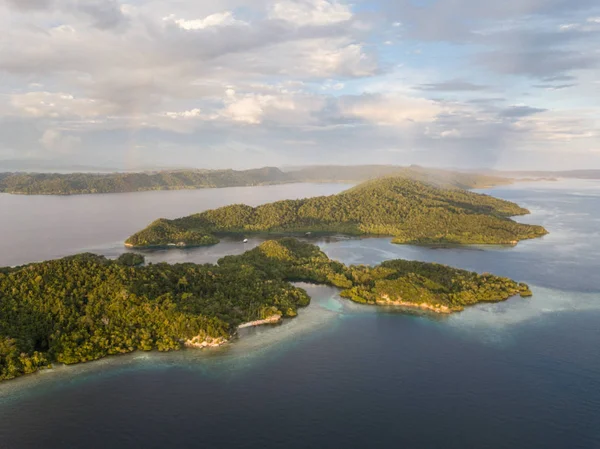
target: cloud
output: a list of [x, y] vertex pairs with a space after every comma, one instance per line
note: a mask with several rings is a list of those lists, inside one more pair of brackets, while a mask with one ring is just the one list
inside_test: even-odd
[[179, 112], [166, 112], [165, 115], [170, 118], [175, 119], [190, 119], [195, 118], [202, 117], [202, 113], [200, 109], [195, 108], [195, 109]]
[[456, 129], [452, 129], [450, 130], [446, 130], [441, 132], [440, 135], [443, 138], [457, 138], [461, 137], [462, 134], [460, 130]]
[[105, 30], [118, 28], [126, 25], [128, 21], [127, 17], [123, 13], [118, 2], [115, 0], [79, 0], [75, 5], [76, 10], [86, 14], [92, 21], [93, 26]]
[[532, 86], [532, 87], [555, 91], [560, 90], [571, 88], [577, 86], [577, 84], [573, 83], [571, 84], [536, 84]]
[[28, 10], [45, 9], [49, 7], [54, 0], [5, 0], [8, 5], [14, 8], [22, 10]]
[[438, 115], [443, 112], [443, 109], [438, 103], [428, 100], [420, 98], [414, 98], [401, 95], [378, 95], [364, 95], [356, 97], [345, 97], [340, 100], [340, 110], [342, 115], [346, 117], [359, 119], [379, 125], [409, 125], [415, 122], [429, 122], [435, 120]]
[[171, 15], [163, 19], [164, 21], [173, 23], [179, 27], [187, 31], [202, 30], [213, 27], [221, 27], [239, 25], [246, 25], [246, 23], [236, 19], [231, 11], [227, 11], [225, 12], [212, 14], [202, 19], [187, 20], [183, 19], [176, 19], [175, 15]]
[[537, 114], [542, 113], [547, 111], [546, 109], [536, 108], [531, 107], [527, 106], [512, 106], [503, 110], [498, 114], [502, 117], [507, 118], [519, 118], [526, 117]]
[[519, 75], [524, 75], [536, 78], [542, 78], [550, 76], [559, 76], [570, 72], [574, 70], [591, 69], [598, 67], [599, 63], [598, 59], [596, 55], [566, 50], [551, 50], [531, 51], [523, 51], [519, 50], [511, 51], [504, 51], [490, 52], [481, 54], [476, 58], [479, 62], [491, 70], [504, 74]]
[[535, 116], [527, 117], [520, 121], [516, 125], [516, 131], [525, 132], [525, 138], [531, 142], [544, 142], [549, 146], [569, 143], [569, 152], [576, 152], [581, 145], [589, 151], [590, 143], [597, 141], [599, 136], [598, 129], [599, 121], [594, 111], [578, 110], [566, 114], [560, 111], [555, 111], [547, 112], [540, 116]]
[[591, 164], [600, 164], [598, 127], [600, 32], [597, 2], [585, 0], [509, 0], [494, 3], [471, 0], [426, 1], [402, 0], [232, 0], [159, 2], [155, 0], [116, 1], [84, 0], [0, 0], [0, 158], [45, 157], [86, 165], [111, 162], [114, 167], [134, 150], [150, 164], [217, 166], [335, 162], [345, 157], [355, 162], [488, 165], [527, 159], [526, 154], [537, 154], [532, 163], [544, 164], [544, 154], [577, 153]]
[[229, 92], [225, 100], [225, 107], [219, 112], [220, 116], [226, 119], [251, 125], [258, 125], [265, 122], [275, 125], [315, 125], [314, 118], [324, 107], [325, 103], [321, 97], [298, 92], [292, 93], [285, 90], [268, 94], [257, 94], [251, 93], [239, 94], [235, 92]]
[[77, 98], [70, 94], [66, 93], [57, 93], [41, 91], [35, 91], [23, 94], [13, 95], [11, 99], [12, 106], [21, 113], [25, 115], [34, 117], [63, 118], [92, 118], [102, 116], [111, 113], [111, 107], [103, 102], [87, 98]]
[[249, 96], [233, 102], [223, 111], [224, 115], [235, 121], [251, 124], [260, 124], [262, 121], [265, 114], [265, 109], [272, 106], [276, 102], [275, 108], [283, 106], [288, 109], [293, 109], [293, 103], [285, 103], [277, 101], [274, 97], [268, 96]]
[[329, 46], [315, 46], [305, 62], [309, 73], [323, 77], [328, 75], [333, 75], [353, 77], [362, 77], [374, 74], [378, 70], [377, 63], [364, 52], [364, 47], [359, 44], [350, 44], [346, 46], [335, 46], [327, 48]]
[[600, 28], [600, 18], [596, 17], [590, 17], [584, 21], [576, 23], [563, 24], [559, 26], [559, 30], [563, 32], [572, 31], [577, 31], [585, 33], [597, 32]]
[[489, 89], [489, 86], [481, 85], [462, 80], [457, 79], [436, 83], [422, 84], [416, 87], [417, 89], [425, 91], [436, 92], [471, 92], [484, 91]]
[[478, 0], [457, 0], [426, 2], [419, 2], [412, 0], [385, 0], [382, 4], [387, 17], [391, 20], [400, 20], [407, 35], [412, 38], [427, 41], [467, 42], [476, 38], [480, 30], [494, 24], [505, 22], [514, 23], [524, 18], [528, 18], [530, 22], [536, 18], [544, 18], [563, 17], [567, 14], [572, 14], [582, 11], [586, 11], [597, 6], [596, 0], [506, 0], [499, 2], [482, 2]]
[[550, 83], [553, 82], [567, 82], [576, 80], [576, 77], [569, 75], [557, 75], [559, 76], [555, 76], [547, 77], [543, 78], [542, 81]]
[[298, 26], [319, 26], [335, 24], [351, 20], [353, 16], [353, 14], [349, 6], [343, 4], [336, 0], [280, 0], [272, 6], [269, 14], [270, 18], [289, 22]]
[[39, 141], [44, 148], [52, 152], [65, 154], [74, 151], [81, 143], [81, 139], [75, 136], [66, 134], [60, 131], [51, 129], [45, 131]]
[[66, 14], [86, 16], [91, 22], [94, 27], [104, 30], [122, 28], [128, 23], [128, 19], [123, 13], [120, 3], [115, 0], [4, 0], [8, 6], [20, 11], [26, 12], [32, 10], [44, 10], [61, 12]]
[[572, 76], [575, 71], [593, 70], [598, 67], [597, 49], [600, 44], [600, 26], [592, 26], [584, 22], [558, 25], [552, 20], [537, 20], [526, 21], [522, 20], [480, 32], [478, 42], [489, 48], [476, 55], [475, 61], [496, 73], [526, 76], [543, 79]]

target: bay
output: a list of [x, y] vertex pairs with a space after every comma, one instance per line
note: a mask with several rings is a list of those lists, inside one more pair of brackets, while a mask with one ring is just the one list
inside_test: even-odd
[[285, 184], [287, 185], [190, 190], [138, 192], [133, 193], [63, 196], [29, 196], [0, 194], [0, 266], [10, 266], [62, 257], [85, 251], [100, 253], [111, 252], [122, 252], [125, 239], [159, 218], [177, 218], [206, 210], [233, 204], [242, 203], [254, 206], [279, 200], [335, 194], [347, 189], [350, 185], [336, 184]]

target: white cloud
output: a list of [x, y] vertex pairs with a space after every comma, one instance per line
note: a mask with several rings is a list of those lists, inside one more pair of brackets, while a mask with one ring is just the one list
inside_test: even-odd
[[317, 76], [324, 74], [333, 74], [337, 73], [341, 75], [361, 77], [372, 75], [377, 69], [377, 63], [364, 53], [362, 45], [358, 44], [352, 44], [344, 47], [332, 48], [315, 48], [308, 61], [310, 71]]
[[547, 112], [543, 114], [530, 116], [524, 118], [514, 124], [515, 129], [522, 131], [527, 131], [528, 138], [539, 143], [546, 142], [562, 142], [591, 141], [600, 137], [600, 133], [596, 130], [600, 129], [600, 121], [595, 111], [585, 110], [573, 110], [568, 113], [553, 111]]
[[[230, 90], [223, 99], [224, 106], [218, 113], [219, 119], [244, 123], [251, 125], [286, 126], [298, 127], [309, 126], [321, 126], [319, 117], [328, 104], [327, 97], [298, 90], [291, 90], [282, 85], [277, 88], [272, 87], [269, 89], [263, 88], [264, 93], [248, 92], [241, 93]], [[260, 85], [256, 88], [261, 90]]]
[[222, 113], [233, 120], [250, 124], [260, 124], [264, 115], [264, 108], [271, 97], [257, 96], [253, 97], [249, 97], [234, 101]]
[[112, 108], [104, 102], [88, 98], [77, 98], [70, 94], [57, 92], [36, 91], [23, 94], [19, 94], [11, 96], [11, 102], [12, 106], [23, 114], [35, 117], [63, 118], [76, 117], [85, 117], [89, 118], [96, 117], [112, 113]]
[[580, 26], [577, 24], [572, 23], [570, 24], [564, 24], [559, 26], [560, 31], [567, 31], [578, 28]]
[[177, 19], [175, 15], [170, 15], [162, 19], [166, 22], [173, 23], [180, 28], [188, 31], [201, 30], [216, 27], [223, 27], [239, 25], [244, 25], [247, 23], [235, 18], [232, 12], [226, 11], [227, 12], [218, 13], [210, 15], [202, 19], [184, 20], [186, 19]]
[[76, 32], [75, 28], [69, 25], [62, 24], [64, 25], [60, 25], [53, 28], [52, 29], [53, 32], [64, 33], [76, 33]]
[[407, 125], [414, 122], [430, 122], [435, 120], [438, 115], [444, 112], [444, 108], [434, 101], [420, 98], [416, 98], [395, 94], [397, 95], [365, 95], [358, 97], [346, 97], [340, 105], [343, 116], [357, 118], [379, 125]]
[[334, 24], [351, 20], [353, 15], [350, 7], [335, 0], [281, 0], [274, 4], [270, 11], [270, 17], [273, 19], [283, 20], [294, 24], [298, 26], [321, 26]]
[[571, 31], [576, 30], [586, 32], [597, 31], [600, 24], [600, 17], [592, 17], [581, 23], [572, 23], [560, 25], [559, 28], [560, 31]]
[[291, 96], [259, 95], [253, 94], [248, 94], [240, 98], [233, 96], [228, 97], [229, 104], [222, 112], [223, 116], [239, 122], [255, 125], [260, 124], [266, 116], [270, 114], [274, 117], [279, 113], [286, 111], [294, 111], [296, 107], [294, 100]]
[[166, 116], [173, 119], [190, 119], [202, 117], [202, 113], [200, 109], [195, 108], [195, 109], [179, 112], [169, 112], [165, 113]]
[[78, 137], [66, 134], [58, 130], [50, 129], [45, 131], [39, 141], [44, 148], [52, 152], [65, 154], [74, 151], [81, 143], [81, 139]]
[[462, 136], [462, 134], [460, 130], [456, 129], [452, 129], [450, 130], [446, 130], [441, 132], [440, 135], [443, 138], [457, 138]]

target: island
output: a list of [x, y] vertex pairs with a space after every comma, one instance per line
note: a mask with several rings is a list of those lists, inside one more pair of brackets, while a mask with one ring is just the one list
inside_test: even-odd
[[270, 167], [240, 171], [230, 170], [174, 170], [150, 172], [96, 174], [98, 173], [0, 173], [0, 192], [15, 194], [32, 195], [69, 195], [92, 194], [119, 193], [164, 190], [174, 190], [254, 186], [280, 184], [295, 182], [292, 178], [278, 168]]
[[427, 168], [417, 166], [403, 167], [395, 166], [316, 166], [284, 170], [274, 167], [245, 170], [171, 170], [147, 172], [115, 173], [98, 174], [94, 173], [0, 173], [0, 192], [27, 195], [69, 195], [119, 193], [161, 190], [174, 190], [254, 186], [284, 184], [304, 182], [321, 183], [358, 183], [384, 176], [393, 176], [469, 189], [509, 184], [514, 180], [505, 177]]
[[544, 236], [548, 233], [543, 227], [517, 223], [509, 217], [528, 214], [528, 210], [513, 203], [446, 184], [441, 185], [395, 176], [368, 181], [337, 195], [275, 202], [253, 208], [246, 205], [233, 205], [173, 220], [159, 219], [126, 240], [128, 247], [178, 247], [212, 245], [219, 242], [219, 236], [246, 236], [252, 234], [296, 236], [322, 234], [342, 234], [354, 236], [391, 236], [396, 244], [496, 244], [513, 245], [522, 240]]
[[306, 282], [339, 287], [343, 297], [359, 303], [445, 313], [457, 312], [477, 303], [503, 301], [517, 295], [532, 296], [527, 284], [488, 274], [482, 275], [441, 265], [399, 260], [389, 261], [377, 266], [348, 266], [330, 259], [316, 246], [294, 239], [269, 240], [242, 255], [225, 257], [216, 264], [156, 264], [140, 265], [143, 256], [126, 253], [115, 261], [90, 253], [19, 267], [0, 269], [0, 380], [6, 380], [48, 368], [54, 363], [73, 364], [136, 351], [166, 351], [220, 346], [234, 338], [239, 327], [276, 323], [296, 316], [299, 309], [310, 304], [310, 296], [292, 282]]

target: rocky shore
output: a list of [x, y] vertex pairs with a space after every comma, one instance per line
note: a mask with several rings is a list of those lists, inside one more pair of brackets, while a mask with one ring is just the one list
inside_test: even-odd
[[416, 308], [440, 314], [449, 314], [460, 311], [462, 309], [453, 309], [449, 307], [442, 305], [438, 304], [422, 303], [417, 303], [399, 300], [390, 300], [388, 296], [384, 296], [381, 300], [376, 300], [376, 305], [381, 306], [406, 307], [404, 308]]
[[274, 315], [264, 319], [245, 323], [239, 326], [238, 329], [240, 329], [259, 326], [266, 325], [276, 324], [280, 322], [282, 320], [282, 316], [280, 315]]
[[184, 346], [188, 348], [204, 349], [205, 348], [212, 348], [221, 346], [228, 342], [228, 340], [222, 337], [216, 338], [208, 338], [198, 336], [184, 342]]

